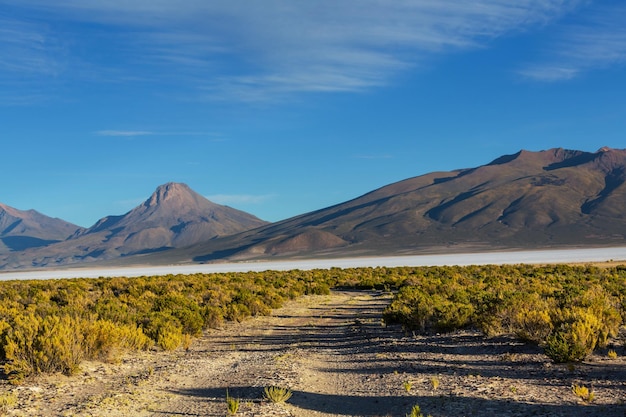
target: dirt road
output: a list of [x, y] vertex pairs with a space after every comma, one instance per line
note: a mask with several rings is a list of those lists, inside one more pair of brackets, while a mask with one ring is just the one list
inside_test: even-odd
[[[127, 358], [118, 364], [85, 363], [81, 374], [70, 377], [57, 375], [30, 381], [22, 387], [1, 386], [3, 391], [17, 397], [17, 405], [6, 407], [8, 415], [33, 416], [227, 416], [226, 393], [241, 400], [237, 416], [320, 416], [406, 416], [417, 403], [425, 415], [440, 416], [626, 416], [626, 364], [623, 345], [614, 346], [620, 355], [615, 360], [599, 354], [583, 365], [553, 365], [537, 348], [524, 345], [509, 337], [487, 338], [473, 332], [426, 336], [407, 335], [400, 328], [382, 326], [381, 312], [391, 297], [380, 292], [334, 292], [328, 296], [308, 296], [289, 303], [269, 316], [228, 324], [222, 329], [209, 331], [186, 351], [167, 353], [147, 353]], [[269, 384], [290, 388], [294, 394], [286, 404], [273, 404], [263, 400], [263, 388]], [[594, 390], [595, 400], [589, 404], [574, 395], [571, 388], [575, 383]]]

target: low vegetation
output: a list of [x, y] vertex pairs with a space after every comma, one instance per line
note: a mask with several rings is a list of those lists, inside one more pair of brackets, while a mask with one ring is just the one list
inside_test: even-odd
[[438, 377], [436, 376], [434, 376], [430, 378], [431, 387], [433, 390], [437, 390], [440, 384], [440, 381]]
[[266, 314], [278, 307], [287, 299], [310, 293], [328, 293], [329, 288], [322, 279], [315, 279], [314, 274], [278, 273], [247, 273], [249, 274], [175, 275], [159, 277], [80, 279], [0, 282], [0, 356], [5, 374], [16, 383], [33, 374], [60, 372], [70, 374], [76, 371], [83, 360], [117, 361], [124, 352], [155, 348], [165, 350], [171, 350], [187, 345], [205, 329], [219, 327], [225, 320], [240, 321], [250, 316]]
[[[415, 404], [411, 409], [410, 413], [405, 416], [407, 417], [424, 417], [424, 416], [419, 405], [417, 404]], [[429, 414], [428, 417], [431, 417]]]
[[515, 334], [521, 339], [543, 346], [546, 354], [556, 362], [583, 361], [595, 348], [606, 347], [610, 338], [616, 336], [626, 316], [626, 267], [602, 268], [588, 266], [578, 267], [565, 265], [533, 266], [506, 266], [439, 267], [416, 269], [407, 278], [384, 315], [386, 322], [402, 323], [406, 328], [422, 332], [442, 332], [470, 328], [481, 329], [486, 335]]
[[18, 401], [18, 396], [13, 392], [4, 393], [0, 394], [0, 415], [5, 415], [11, 409], [17, 405]]
[[268, 386], [264, 388], [264, 398], [270, 402], [278, 404], [283, 403], [287, 401], [291, 398], [292, 394], [291, 390], [287, 388], [276, 386]]
[[587, 387], [580, 385], [573, 385], [572, 387], [572, 391], [576, 397], [580, 398], [583, 402], [588, 403], [590, 403], [594, 401], [595, 397], [595, 395], [593, 391], [588, 389]]
[[236, 415], [239, 410], [240, 404], [240, 399], [235, 398], [230, 396], [227, 389], [226, 394], [226, 402], [228, 415]]
[[412, 382], [407, 380], [403, 382], [403, 386], [406, 392], [409, 393], [411, 392], [413, 386]]
[[543, 346], [547, 355], [557, 362], [581, 361], [596, 348], [605, 347], [617, 333], [625, 317], [626, 283], [626, 267], [542, 266], [506, 266], [363, 268], [302, 271], [275, 271], [221, 274], [173, 275], [158, 277], [78, 279], [0, 282], [0, 357], [6, 377], [17, 383], [31, 375], [56, 372], [73, 374], [83, 360], [117, 361], [123, 353], [136, 350], [154, 349], [171, 350], [186, 346], [205, 329], [220, 327], [224, 321], [240, 321], [250, 316], [267, 314], [287, 300], [306, 294], [326, 294], [332, 288], [373, 288], [396, 291], [395, 297], [383, 314], [387, 323], [400, 323], [408, 329], [421, 332], [442, 332], [468, 328], [480, 329], [486, 334], [513, 333], [525, 340]]

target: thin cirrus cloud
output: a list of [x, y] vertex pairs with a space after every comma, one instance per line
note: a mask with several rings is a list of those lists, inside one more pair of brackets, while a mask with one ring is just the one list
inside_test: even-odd
[[[91, 76], [99, 70], [108, 77], [117, 76], [119, 81], [180, 83], [189, 94], [204, 98], [253, 101], [305, 92], [356, 92], [387, 85], [401, 72], [427, 63], [433, 55], [482, 47], [497, 37], [519, 33], [552, 22], [580, 6], [583, 0], [518, 0], [433, 0], [384, 2], [379, 0], [335, 1], [291, 1], [237, 2], [222, 0], [207, 2], [196, 0], [136, 0], [132, 1], [70, 0], [7, 0], [6, 4], [31, 13], [33, 21], [65, 22], [61, 29], [49, 23], [44, 30], [35, 25], [23, 30], [20, 43], [13, 45], [14, 58], [8, 60], [14, 68], [26, 64], [32, 59], [49, 58], [41, 48], [42, 43], [66, 45], [65, 67], [58, 60], [47, 63], [51, 67], [66, 68], [60, 76], [72, 80], [84, 67]], [[115, 31], [116, 35], [103, 38], [99, 32], [85, 33], [85, 23], [95, 23]], [[104, 49], [109, 57], [106, 61], [83, 52]], [[21, 21], [14, 19], [13, 30], [20, 30]]]
[[48, 97], [44, 90], [55, 86], [55, 78], [65, 70], [64, 55], [64, 48], [54, 38], [49, 36], [49, 29], [44, 25], [7, 18], [0, 14], [0, 105], [17, 106], [25, 106], [46, 101]]
[[95, 133], [99, 136], [124, 137], [148, 136], [156, 134], [154, 132], [146, 131], [142, 131], [120, 130], [102, 130]]
[[548, 82], [570, 80], [588, 71], [618, 65], [623, 65], [626, 61], [626, 6], [620, 5], [615, 5], [611, 7], [602, 7], [585, 14], [581, 21], [562, 26], [556, 39], [551, 43], [551, 47], [545, 53], [551, 57], [529, 65], [518, 72], [524, 77], [535, 80]]
[[57, 58], [61, 53], [60, 47], [45, 25], [5, 18], [0, 17], [0, 56], [4, 59], [0, 59], [0, 71], [5, 72], [14, 72], [19, 73], [23, 76], [33, 76], [37, 74], [49, 75], [53, 76], [62, 71], [61, 61]]
[[203, 137], [207, 137], [213, 142], [221, 142], [226, 140], [221, 134], [213, 132], [189, 131], [159, 131], [137, 130], [100, 130], [93, 133], [98, 136], [112, 137], [129, 138], [151, 136], [170, 136], [181, 137], [186, 136]]

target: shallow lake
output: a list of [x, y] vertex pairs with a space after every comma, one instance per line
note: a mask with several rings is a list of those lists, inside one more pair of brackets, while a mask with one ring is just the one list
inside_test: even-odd
[[406, 256], [370, 257], [335, 259], [322, 259], [282, 261], [227, 263], [182, 265], [125, 267], [115, 268], [75, 268], [63, 270], [43, 270], [12, 272], [0, 272], [0, 280], [27, 279], [38, 279], [111, 277], [116, 276], [145, 276], [177, 274], [239, 272], [299, 269], [303, 270], [318, 269], [386, 266], [390, 267], [401, 266], [426, 266], [500, 264], [535, 264], [585, 262], [626, 261], [626, 247], [617, 247], [613, 248], [602, 248], [522, 251], [419, 255]]

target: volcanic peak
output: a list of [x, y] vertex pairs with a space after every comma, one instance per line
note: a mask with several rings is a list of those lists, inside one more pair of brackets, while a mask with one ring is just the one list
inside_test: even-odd
[[142, 204], [146, 207], [153, 207], [170, 200], [186, 200], [193, 196], [194, 192], [185, 184], [181, 183], [169, 182], [158, 187], [152, 195]]

